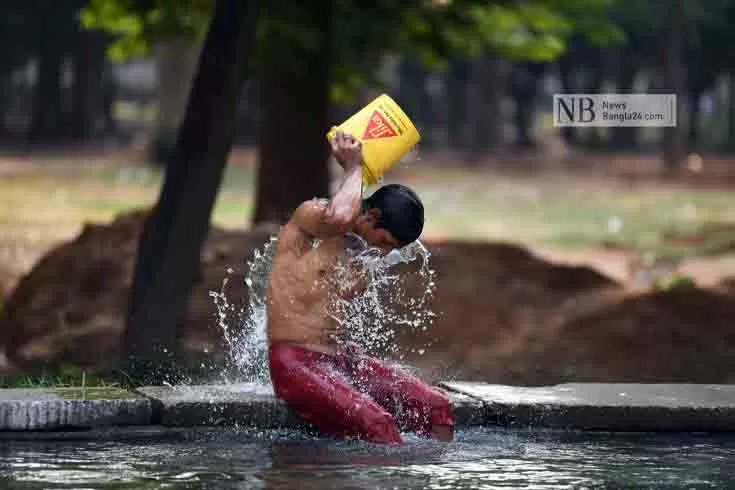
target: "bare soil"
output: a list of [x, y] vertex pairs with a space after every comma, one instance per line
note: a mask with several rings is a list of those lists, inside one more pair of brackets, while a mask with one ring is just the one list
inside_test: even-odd
[[[432, 328], [422, 335], [402, 335], [398, 340], [406, 360], [420, 368], [428, 379], [452, 377], [515, 384], [547, 384], [565, 381], [735, 382], [735, 310], [732, 282], [722, 281], [717, 288], [702, 289], [692, 287], [660, 292], [630, 290], [592, 267], [554, 263], [511, 243], [428, 242], [438, 286], [433, 307], [438, 316]], [[5, 369], [30, 370], [69, 362], [95, 372], [115, 367], [119, 358], [127, 297], [131, 284], [134, 255], [145, 212], [122, 215], [109, 225], [88, 225], [76, 238], [49, 251], [19, 283], [6, 301], [4, 318], [0, 324], [0, 352], [8, 361]], [[201, 278], [194, 289], [186, 321], [182, 325], [182, 348], [190, 362], [223, 362], [222, 342], [208, 290], [219, 290], [226, 276], [228, 297], [244, 304], [247, 294], [243, 282], [246, 262], [266, 241], [273, 230], [229, 231], [213, 228], [203, 253]], [[432, 346], [421, 356], [416, 351], [430, 342]]]

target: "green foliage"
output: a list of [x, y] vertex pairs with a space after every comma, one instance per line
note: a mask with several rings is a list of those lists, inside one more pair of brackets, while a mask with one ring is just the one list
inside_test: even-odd
[[[607, 19], [613, 0], [543, 0], [509, 1], [448, 0], [444, 1], [410, 0], [399, 2], [392, 0], [336, 0], [332, 2], [332, 41], [326, 50], [324, 46], [322, 24], [314, 18], [325, 5], [285, 0], [272, 0], [265, 3], [258, 20], [256, 70], [264, 63], [286, 63], [289, 68], [304, 70], [300, 63], [308, 58], [304, 53], [316, 49], [331, 58], [333, 68], [334, 98], [343, 99], [365, 83], [385, 53], [398, 53], [414, 57], [432, 69], [444, 69], [448, 57], [459, 53], [472, 56], [494, 53], [513, 60], [552, 61], [562, 54], [571, 35], [576, 32], [598, 44], [618, 42], [622, 37], [619, 29]], [[213, 0], [90, 0], [79, 16], [83, 25], [90, 29], [103, 29], [113, 34], [116, 40], [110, 48], [110, 56], [116, 60], [148, 53], [153, 42], [168, 36], [183, 35], [193, 40], [204, 35]]]
[[115, 40], [108, 48], [108, 55], [112, 61], [123, 61], [127, 58], [149, 54], [152, 46], [156, 41], [182, 36], [193, 41], [200, 38], [205, 34], [209, 18], [210, 2], [206, 0], [89, 0], [89, 3], [79, 12], [79, 20], [84, 28], [92, 30], [105, 30], [114, 36]]

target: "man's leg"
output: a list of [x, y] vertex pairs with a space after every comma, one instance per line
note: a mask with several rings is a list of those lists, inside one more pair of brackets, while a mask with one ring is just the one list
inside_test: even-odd
[[331, 357], [296, 347], [274, 345], [269, 349], [271, 378], [278, 398], [282, 399], [303, 418], [314, 425], [326, 435], [334, 437], [356, 437], [374, 442], [402, 442], [394, 418], [382, 407], [368, 396], [356, 390], [342, 374], [328, 364]]
[[362, 354], [352, 354], [351, 370], [357, 387], [367, 394], [393, 414], [399, 427], [442, 441], [450, 441], [453, 437], [454, 420], [448, 398], [440, 391], [424, 383], [414, 376], [375, 358]]

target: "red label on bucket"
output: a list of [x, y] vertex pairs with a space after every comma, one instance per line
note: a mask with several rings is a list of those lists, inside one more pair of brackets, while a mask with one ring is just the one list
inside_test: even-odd
[[363, 136], [364, 140], [383, 138], [392, 137], [398, 135], [395, 131], [388, 123], [382, 114], [376, 109], [371, 116]]

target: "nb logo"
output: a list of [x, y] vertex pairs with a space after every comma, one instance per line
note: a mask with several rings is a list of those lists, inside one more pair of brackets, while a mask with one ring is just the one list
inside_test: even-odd
[[574, 96], [554, 95], [554, 125], [573, 125], [577, 123], [589, 123], [596, 119], [595, 102], [591, 97], [583, 96]]

